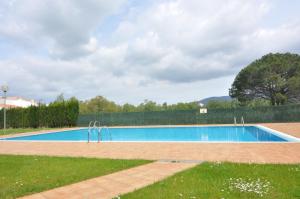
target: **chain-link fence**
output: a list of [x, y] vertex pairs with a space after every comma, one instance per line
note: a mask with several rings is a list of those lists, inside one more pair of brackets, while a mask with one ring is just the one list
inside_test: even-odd
[[199, 109], [195, 110], [173, 111], [138, 112], [105, 113], [85, 114], [80, 115], [77, 124], [79, 126], [88, 126], [89, 121], [95, 120], [99, 120], [102, 125], [113, 126], [122, 126], [151, 125], [169, 125], [192, 124], [232, 124], [234, 121], [234, 117], [236, 117], [239, 124], [242, 116], [246, 123], [255, 123], [278, 122], [300, 122], [300, 104], [295, 104], [293, 105], [275, 106], [257, 107], [253, 108], [243, 107], [232, 109], [208, 109], [206, 113], [200, 113]]
[[235, 117], [237, 118], [237, 122], [240, 122], [243, 116], [245, 123], [264, 123], [271, 122], [269, 123], [278, 122], [300, 122], [300, 104], [295, 105], [273, 106], [259, 107], [251, 108], [247, 107], [243, 107], [232, 109], [209, 109], [207, 114], [198, 114], [197, 124], [228, 124], [233, 123]]

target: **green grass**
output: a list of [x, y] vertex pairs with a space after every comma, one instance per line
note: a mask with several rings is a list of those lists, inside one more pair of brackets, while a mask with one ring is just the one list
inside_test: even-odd
[[0, 136], [3, 135], [15, 134], [20, 133], [31, 132], [45, 130], [53, 130], [53, 128], [9, 128], [4, 131], [4, 129], [0, 129]]
[[[246, 198], [266, 198], [273, 199], [277, 198], [284, 199], [300, 198], [300, 165], [274, 165], [242, 164], [224, 163], [220, 164], [214, 163], [204, 163], [191, 169], [184, 171], [157, 183], [120, 197], [123, 199], [154, 199], [197, 199], [201, 198], [210, 199]], [[264, 193], [262, 195], [252, 192], [253, 189], [247, 188], [248, 192], [243, 192], [232, 184], [238, 181], [239, 177], [241, 179], [239, 185], [245, 185], [246, 182], [250, 183], [253, 182], [260, 184], [261, 189], [257, 188]]]
[[0, 155], [0, 198], [13, 198], [34, 193], [69, 184], [91, 178], [104, 175], [118, 171], [150, 162], [145, 160], [115, 160], [107, 159], [85, 158], [56, 157], [38, 156], [26, 156], [4, 155]]

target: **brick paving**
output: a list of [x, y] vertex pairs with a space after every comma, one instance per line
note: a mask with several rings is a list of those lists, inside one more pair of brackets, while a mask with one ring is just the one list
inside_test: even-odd
[[32, 132], [27, 132], [14, 134], [0, 135], [0, 138], [14, 137], [23, 136], [38, 134], [53, 132], [64, 131], [68, 131], [73, 130], [80, 129], [82, 128], [75, 127], [73, 128], [57, 128], [45, 130], [36, 131]]
[[260, 124], [269, 128], [271, 128], [281, 132], [289, 134], [295, 137], [300, 138], [300, 123], [268, 123], [264, 124]]
[[75, 199], [80, 198], [95, 199], [93, 198], [102, 199], [109, 199], [122, 194], [130, 192], [148, 185], [172, 175], [177, 172], [187, 169], [196, 165], [196, 163], [178, 162], [180, 163], [162, 162], [155, 162], [152, 163], [125, 170], [104, 176], [99, 177], [87, 180], [77, 183], [57, 188], [28, 196], [23, 197], [22, 199], [58, 199], [62, 198]]
[[162, 159], [181, 160], [192, 160], [215, 161], [247, 162], [266, 163], [300, 163], [300, 143], [262, 143], [258, 144], [254, 143], [88, 143], [78, 143], [46, 142], [0, 142], [0, 154], [14, 154], [37, 155], [66, 156], [94, 157], [120, 159], [141, 159], [158, 160]]

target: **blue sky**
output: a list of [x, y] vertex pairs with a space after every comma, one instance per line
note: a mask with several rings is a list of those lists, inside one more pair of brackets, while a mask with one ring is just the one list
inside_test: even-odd
[[67, 0], [63, 1], [43, 0], [13, 0], [0, 2], [0, 78], [0, 84], [8, 84], [10, 88], [9, 94], [50, 102], [60, 93], [64, 93], [66, 97], [75, 96], [82, 100], [101, 95], [122, 104], [127, 102], [137, 104], [146, 99], [160, 102], [175, 103], [181, 101], [192, 101], [211, 96], [227, 95], [230, 86], [238, 72], [254, 60], [268, 53], [285, 52], [300, 53], [300, 1], [266, 0], [213, 0], [209, 1], [187, 0], [133, 0], [129, 1], [123, 0], [108, 1], [104, 0]]

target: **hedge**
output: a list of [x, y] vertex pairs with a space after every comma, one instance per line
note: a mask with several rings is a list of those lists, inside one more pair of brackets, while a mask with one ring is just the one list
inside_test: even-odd
[[[67, 127], [76, 126], [77, 121], [79, 113], [79, 102], [74, 98], [65, 101], [57, 102], [50, 103], [48, 106], [44, 105], [37, 106], [33, 106], [26, 108], [13, 108], [6, 110], [6, 120], [7, 128], [27, 128], [50, 127]], [[3, 108], [0, 112], [0, 128], [3, 128]]]

